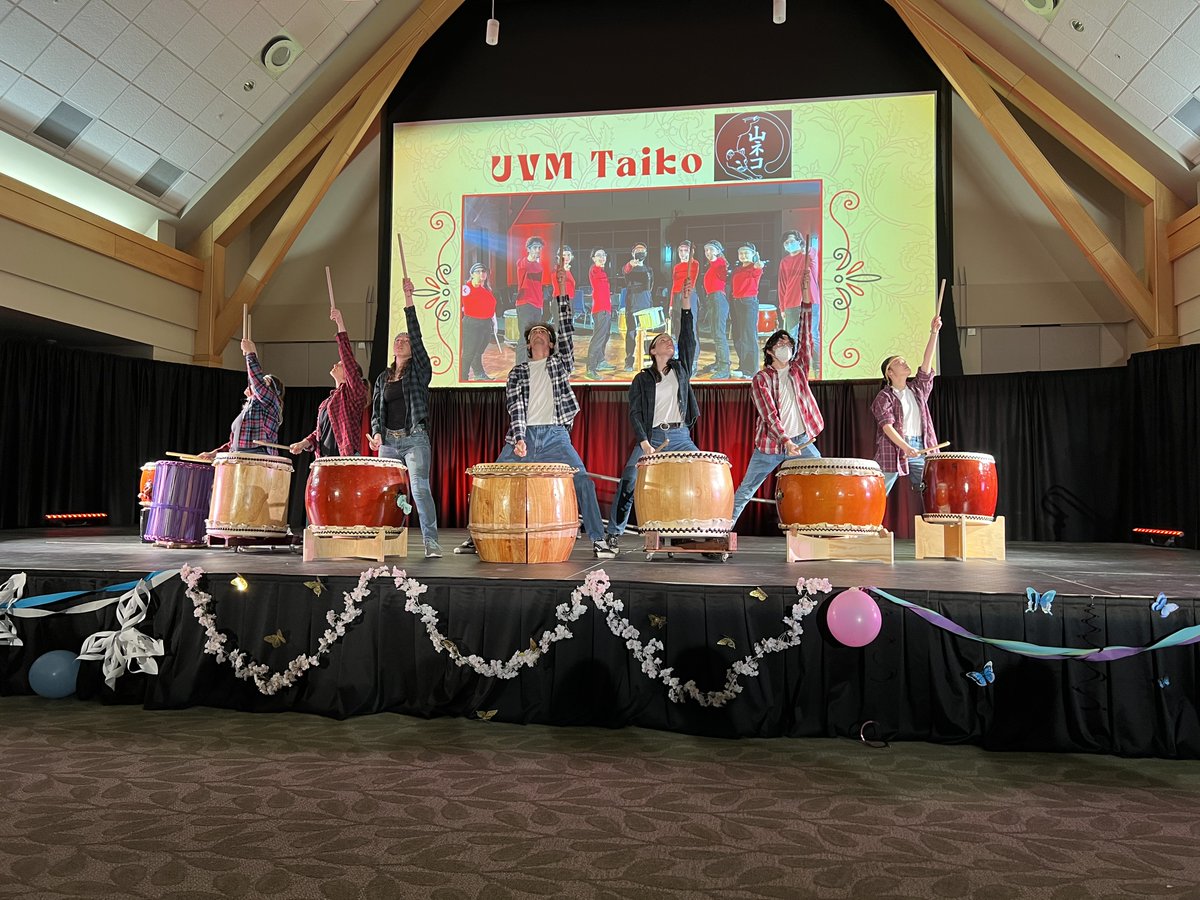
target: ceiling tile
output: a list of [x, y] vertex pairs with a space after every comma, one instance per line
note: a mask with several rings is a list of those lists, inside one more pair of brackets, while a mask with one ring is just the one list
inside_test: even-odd
[[241, 109], [222, 93], [216, 93], [213, 99], [200, 114], [192, 119], [194, 123], [208, 134], [216, 139], [220, 139], [237, 120], [241, 114]]
[[133, 82], [141, 72], [155, 57], [162, 49], [160, 45], [134, 25], [129, 25], [104, 52], [100, 58], [110, 68]]
[[1052, 27], [1042, 36], [1042, 43], [1072, 68], [1077, 68], [1088, 55], [1088, 51], [1065, 35], [1060, 31], [1055, 31]]
[[1172, 37], [1160, 50], [1151, 61], [1190, 91], [1200, 88], [1200, 55], [1179, 39]]
[[252, 7], [234, 31], [229, 35], [230, 39], [252, 59], [258, 60], [262, 49], [269, 39], [278, 34], [282, 29], [282, 25], [276, 21], [258, 5]]
[[1180, 125], [1171, 118], [1168, 118], [1154, 131], [1170, 145], [1190, 159], [1195, 160], [1200, 156], [1200, 137]]
[[24, 71], [53, 40], [55, 34], [52, 30], [20, 8], [16, 8], [4, 19], [3, 26], [0, 30], [0, 59], [19, 71]]
[[307, 50], [319, 63], [324, 61], [329, 55], [346, 38], [346, 33], [336, 21], [331, 23], [313, 43]]
[[129, 85], [105, 111], [102, 118], [117, 129], [132, 136], [158, 108], [160, 104], [133, 84]]
[[349, 33], [373, 10], [375, 4], [368, 2], [345, 2], [337, 16], [338, 23]]
[[1147, 57], [1140, 53], [1115, 34], [1112, 30], [1108, 30], [1101, 38], [1092, 54], [1100, 64], [1128, 83], [1147, 62]]
[[1022, 0], [1006, 0], [1005, 9], [1007, 16], [1036, 38], [1040, 38], [1048, 27], [1048, 23], [1046, 19], [1030, 10], [1023, 5]]
[[1175, 36], [1189, 47], [1195, 49], [1200, 49], [1200, 7], [1194, 12], [1193, 12], [1178, 30]]
[[250, 61], [246, 54], [227, 39], [223, 39], [220, 43], [197, 68], [198, 72], [214, 85], [223, 86], [229, 82], [230, 73], [241, 71]]
[[295, 92], [309, 75], [317, 68], [317, 62], [309, 53], [304, 52], [296, 60], [277, 80], [281, 87], [290, 92]]
[[261, 0], [261, 5], [276, 21], [286, 23], [305, 5], [305, 0]]
[[187, 77], [192, 74], [192, 70], [168, 51], [164, 50], [151, 62], [138, 78], [139, 85], [149, 94], [159, 100], [164, 102]]
[[163, 154], [166, 159], [183, 169], [190, 169], [216, 143], [213, 138], [195, 126], [189, 124], [169, 146]]
[[128, 85], [126, 80], [110, 70], [99, 62], [94, 62], [76, 84], [66, 93], [66, 100], [95, 116], [101, 115], [115, 100]]
[[1136, 5], [1130, 3], [1125, 6], [1114, 20], [1112, 27], [1126, 42], [1147, 58], [1155, 54], [1169, 36], [1169, 32], [1139, 9]]
[[150, 167], [159, 157], [154, 151], [133, 140], [128, 140], [114, 155], [103, 171], [131, 184], [136, 182]]
[[28, 131], [32, 131], [59, 102], [58, 96], [37, 83], [21, 75], [11, 86], [0, 101], [0, 116], [11, 124]]
[[204, 185], [203, 181], [189, 172], [185, 172], [162, 197], [163, 202], [176, 210], [182, 210], [187, 204]]
[[159, 107], [144, 124], [133, 136], [139, 141], [161, 155], [183, 131], [187, 123], [178, 115], [165, 107]]
[[245, 144], [260, 128], [260, 123], [247, 112], [243, 112], [239, 118], [221, 138], [221, 142], [227, 147], [235, 151], [240, 150]]
[[245, 16], [247, 12], [247, 5], [244, 0], [209, 0], [201, 8], [201, 13], [224, 34], [228, 34], [234, 30]]
[[183, 0], [153, 0], [136, 20], [139, 27], [165, 47], [180, 29], [194, 14], [194, 9]]
[[[1044, 44], [1051, 35], [1057, 35], [1060, 40], [1065, 38], [1090, 53], [1105, 30], [1105, 25], [1098, 20], [1082, 10], [1076, 10], [1069, 15], [1064, 12], [1057, 16], [1045, 33], [1042, 39]], [[1078, 22], [1084, 28], [1081, 32], [1073, 26], [1072, 22]]]
[[61, 96], [71, 89], [93, 62], [92, 58], [61, 36], [57, 36], [51, 43], [26, 70], [26, 74]]
[[11, 0], [0, 0], [0, 21], [10, 12], [13, 7]]
[[303, 46], [308, 47], [328, 26], [333, 18], [329, 12], [319, 0], [307, 0], [302, 7], [286, 24], [287, 31]]
[[129, 24], [124, 16], [103, 0], [90, 0], [63, 32], [63, 36], [82, 49], [95, 57], [99, 57]]
[[1195, 0], [1137, 0], [1136, 4], [1138, 9], [1167, 30], [1173, 33], [1196, 8]]
[[1128, 82], [1121, 78], [1097, 61], [1095, 57], [1090, 56], [1079, 66], [1079, 73], [1107, 96], [1114, 99], [1127, 87]]
[[132, 19], [142, 12], [151, 0], [107, 0], [115, 9], [128, 19]]
[[96, 169], [101, 169], [110, 161], [112, 157], [128, 140], [127, 136], [101, 121], [95, 121], [85, 129], [70, 148], [69, 156], [74, 159], [79, 159]]
[[220, 43], [222, 39], [221, 33], [201, 15], [196, 12], [167, 45], [168, 49], [191, 67], [197, 68], [204, 60]]
[[231, 151], [220, 143], [214, 143], [208, 151], [191, 167], [191, 171], [206, 182], [213, 178], [233, 155]]
[[1130, 86], [1156, 106], [1168, 113], [1174, 112], [1190, 95], [1191, 91], [1176, 82], [1161, 69], [1151, 62], [1131, 81]]
[[[223, 89], [224, 94], [245, 110], [249, 110], [259, 96], [265, 85], [271, 81], [262, 67], [252, 63], [247, 63], [228, 82]], [[254, 89], [247, 91], [243, 86], [248, 82], [254, 83]]]
[[186, 119], [194, 122], [196, 118], [214, 99], [218, 94], [218, 90], [205, 79], [193, 73], [190, 77], [186, 79], [166, 101], [168, 106]]
[[271, 117], [288, 98], [288, 93], [278, 84], [268, 79], [264, 86], [254, 92], [259, 95], [249, 109], [252, 115], [260, 122], [267, 122]]
[[1140, 121], [1151, 129], [1157, 128], [1166, 117], [1166, 113], [1138, 92], [1133, 87], [1129, 87], [1119, 95], [1117, 99], [1120, 104]]
[[1087, 12], [1106, 26], [1110, 25], [1117, 14], [1124, 5], [1126, 0], [1087, 0]]
[[60, 32], [80, 10], [84, 4], [84, 0], [39, 0], [32, 2], [25, 1], [21, 7], [56, 32]]
[[20, 77], [20, 73], [6, 64], [0, 62], [0, 96], [2, 96], [16, 81]]

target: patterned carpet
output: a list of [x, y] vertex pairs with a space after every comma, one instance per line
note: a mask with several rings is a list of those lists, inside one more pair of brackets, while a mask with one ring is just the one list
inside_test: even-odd
[[1200, 770], [1195, 763], [1060, 755], [990, 754], [970, 746], [898, 745], [884, 750], [836, 740], [715, 740], [639, 730], [555, 729], [447, 719], [427, 721], [386, 714], [340, 722], [310, 716], [241, 714], [207, 709], [165, 712], [27, 697], [0, 698], [0, 897], [340, 898], [671, 897], [1199, 897]]

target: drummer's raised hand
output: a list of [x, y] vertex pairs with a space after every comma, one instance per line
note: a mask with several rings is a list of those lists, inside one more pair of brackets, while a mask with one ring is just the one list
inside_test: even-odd
[[931, 333], [935, 334], [939, 332], [942, 326], [942, 320], [940, 315], [936, 315], [931, 322]]
[[330, 319], [336, 324], [338, 333], [346, 331], [341, 311], [335, 307], [332, 307], [330, 313]]
[[515, 454], [519, 457], [524, 458], [527, 454], [527, 448], [525, 440], [523, 439], [517, 441], [513, 448]]
[[256, 347], [253, 341], [247, 338], [242, 338], [240, 345], [240, 349], [244, 356], [252, 353], [256, 353]]
[[402, 281], [402, 289], [404, 294], [406, 306], [410, 307], [414, 306], [414, 294], [415, 290], [412, 280], [406, 277]]
[[382, 439], [379, 433], [372, 434], [369, 439], [369, 443], [370, 449], [374, 452], [378, 452], [382, 443]]

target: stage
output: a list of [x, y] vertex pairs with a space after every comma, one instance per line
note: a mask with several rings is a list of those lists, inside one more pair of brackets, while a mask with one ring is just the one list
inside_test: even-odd
[[[594, 560], [585, 540], [563, 564], [499, 565], [448, 552], [465, 534], [450, 528], [441, 533], [446, 557], [426, 561], [415, 541], [410, 557], [387, 559], [429, 589], [419, 599], [437, 611], [440, 632], [465, 654], [504, 661], [556, 626], [556, 611], [589, 574], [603, 570], [641, 640], [662, 640], [664, 664], [705, 691], [720, 690], [732, 666], [760, 642], [785, 632], [800, 578], [828, 578], [834, 590], [816, 595], [798, 646], [767, 654], [738, 679], [743, 690], [718, 709], [669, 699], [667, 686], [650, 678], [593, 605], [568, 625], [572, 636], [548, 647], [537, 663], [504, 680], [452, 665], [389, 578], [376, 580], [344, 637], [294, 686], [267, 696], [204, 653], [205, 635], [179, 577], [158, 585], [140, 630], [165, 642], [158, 675], [125, 674], [111, 691], [102, 683], [99, 663], [84, 662], [79, 675], [79, 697], [156, 709], [203, 705], [268, 712], [291, 709], [341, 718], [388, 711], [423, 716], [452, 715], [560, 725], [633, 725], [715, 736], [857, 736], [868, 720], [867, 735], [885, 739], [977, 743], [993, 749], [1072, 750], [1173, 757], [1200, 757], [1200, 724], [1194, 702], [1198, 672], [1195, 645], [1158, 650], [1111, 662], [1033, 658], [954, 635], [877, 594], [882, 616], [881, 634], [866, 648], [848, 648], [834, 640], [823, 620], [830, 598], [849, 586], [871, 587], [932, 610], [976, 636], [1060, 648], [1145, 647], [1196, 622], [1198, 551], [1115, 544], [1012, 543], [1006, 561], [914, 559], [912, 541], [897, 541], [895, 564], [838, 561], [786, 563], [783, 538], [746, 537], [728, 562], [691, 558], [645, 560], [638, 535], [626, 534], [618, 560]], [[143, 544], [133, 535], [100, 530], [0, 532], [0, 578], [26, 571], [26, 597], [68, 590], [96, 590], [158, 570], [200, 566], [221, 634], [275, 672], [314, 647], [361, 572], [376, 565], [368, 560], [304, 560], [291, 550], [167, 550]], [[0, 648], [0, 694], [28, 694], [27, 668], [50, 649], [75, 649], [93, 632], [116, 627], [114, 607], [93, 613], [15, 620], [25, 646]], [[1026, 588], [1058, 592], [1049, 613], [1027, 611]], [[1149, 608], [1160, 590], [1179, 606], [1168, 618]], [[996, 681], [980, 688], [967, 676], [993, 661]], [[230, 584], [236, 574], [247, 581], [244, 593]]]

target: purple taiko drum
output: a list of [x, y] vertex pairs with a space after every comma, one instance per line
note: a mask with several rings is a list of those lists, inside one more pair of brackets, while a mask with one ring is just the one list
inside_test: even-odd
[[153, 482], [154, 488], [146, 528], [146, 542], [194, 545], [203, 544], [205, 539], [205, 522], [210, 506], [214, 476], [213, 465], [164, 460], [156, 462]]

